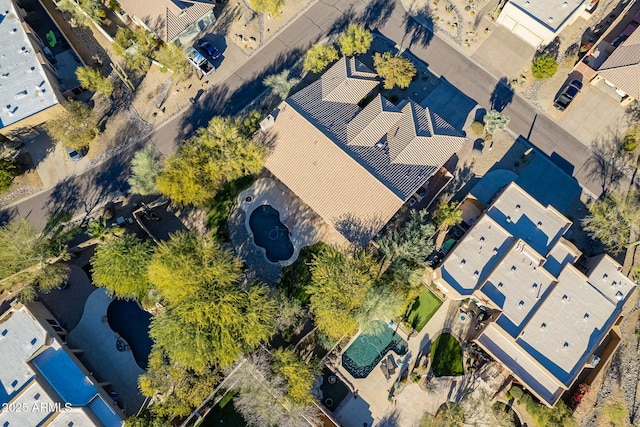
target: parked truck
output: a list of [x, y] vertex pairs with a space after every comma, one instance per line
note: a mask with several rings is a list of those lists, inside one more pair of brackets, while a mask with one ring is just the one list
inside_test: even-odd
[[212, 73], [215, 69], [214, 65], [208, 60], [199, 52], [193, 47], [186, 48], [186, 55], [189, 62], [203, 73], [203, 75], [208, 75]]

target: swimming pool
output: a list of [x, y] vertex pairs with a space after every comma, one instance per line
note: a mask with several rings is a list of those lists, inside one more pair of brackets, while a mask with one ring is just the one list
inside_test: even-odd
[[401, 356], [407, 353], [407, 342], [385, 323], [380, 320], [374, 321], [370, 332], [360, 334], [346, 351], [342, 354], [342, 366], [355, 378], [366, 378], [369, 374], [386, 354], [391, 351]]
[[289, 237], [289, 229], [279, 220], [279, 212], [270, 205], [263, 205], [256, 208], [251, 214], [249, 220], [249, 225], [253, 234], [255, 244], [265, 249], [267, 259], [272, 262], [284, 261], [290, 259], [293, 254], [294, 250], [292, 243]]
[[115, 300], [109, 304], [107, 311], [107, 317], [109, 325], [113, 331], [117, 333], [124, 339], [131, 349], [137, 363], [143, 370], [147, 370], [148, 360], [153, 342], [150, 337], [148, 332], [151, 319], [151, 314], [141, 309], [135, 301]]

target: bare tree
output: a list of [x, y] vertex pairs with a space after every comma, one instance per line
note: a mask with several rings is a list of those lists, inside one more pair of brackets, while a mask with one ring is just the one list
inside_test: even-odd
[[589, 169], [590, 175], [595, 179], [600, 180], [603, 193], [606, 193], [619, 185], [620, 180], [632, 171], [632, 157], [624, 149], [624, 136], [619, 133], [619, 131], [610, 129], [606, 136], [597, 138], [592, 145], [592, 153], [586, 165]]

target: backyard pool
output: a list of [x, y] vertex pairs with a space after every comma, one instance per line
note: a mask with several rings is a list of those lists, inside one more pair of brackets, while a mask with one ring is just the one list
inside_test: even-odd
[[289, 237], [289, 230], [280, 220], [278, 211], [269, 205], [263, 205], [256, 208], [251, 214], [249, 220], [249, 225], [253, 234], [255, 244], [265, 249], [267, 259], [272, 262], [284, 261], [290, 259], [293, 254], [294, 250], [292, 243]]
[[322, 403], [330, 410], [334, 412], [340, 404], [349, 393], [348, 387], [338, 378], [336, 374], [326, 367], [323, 370], [323, 381], [320, 387], [322, 394]]
[[385, 323], [377, 319], [372, 326], [370, 332], [360, 334], [346, 351], [342, 354], [342, 363], [344, 368], [355, 378], [366, 378], [369, 374], [386, 354], [391, 351], [401, 356], [407, 353], [407, 342]]
[[109, 325], [114, 332], [124, 339], [131, 349], [137, 363], [143, 370], [147, 370], [148, 359], [151, 349], [153, 343], [148, 332], [151, 319], [151, 314], [141, 309], [135, 301], [115, 300], [109, 304], [107, 311], [107, 317]]

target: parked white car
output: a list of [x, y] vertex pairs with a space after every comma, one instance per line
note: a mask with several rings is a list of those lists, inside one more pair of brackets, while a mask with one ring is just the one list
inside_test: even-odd
[[209, 62], [204, 56], [193, 47], [186, 48], [186, 54], [188, 61], [198, 69], [205, 75], [211, 74], [215, 69], [214, 65]]

